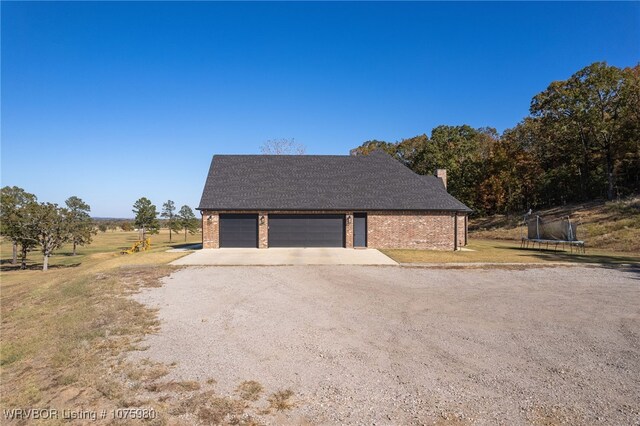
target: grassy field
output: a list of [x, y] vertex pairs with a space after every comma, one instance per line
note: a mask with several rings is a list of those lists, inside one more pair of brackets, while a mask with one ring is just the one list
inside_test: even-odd
[[[588, 248], [635, 253], [640, 253], [640, 195], [625, 200], [609, 202], [600, 201], [578, 204], [574, 204], [533, 212], [543, 217], [565, 217], [569, 215], [573, 221], [579, 223], [578, 230], [578, 238], [585, 241]], [[483, 218], [471, 219], [469, 227], [470, 237], [474, 239], [487, 239], [518, 240], [527, 233], [522, 224], [523, 217], [519, 215], [513, 216], [497, 215]]]
[[442, 251], [389, 249], [381, 251], [400, 263], [475, 263], [479, 262], [502, 263], [532, 263], [541, 264], [553, 262], [594, 263], [609, 265], [640, 264], [640, 254], [596, 249], [587, 249], [586, 254], [571, 253], [567, 251], [555, 250], [520, 249], [520, 241], [487, 240], [471, 239], [466, 249], [471, 251]]
[[[91, 255], [110, 253], [116, 255], [122, 250], [130, 248], [139, 238], [138, 232], [109, 231], [96, 234], [93, 243], [83, 247], [79, 247], [77, 256], [72, 256], [72, 245], [65, 245], [50, 258], [49, 265], [54, 269], [62, 267], [69, 267], [82, 264], [86, 260], [95, 260]], [[151, 252], [162, 251], [172, 247], [179, 247], [185, 244], [200, 243], [202, 238], [200, 233], [192, 235], [188, 233], [186, 242], [183, 234], [177, 235], [174, 232], [170, 243], [168, 230], [162, 229], [158, 235], [150, 235], [152, 242]], [[0, 247], [0, 254], [2, 271], [8, 271], [15, 268], [9, 262], [12, 252], [11, 244], [3, 238]], [[41, 268], [43, 259], [39, 251], [35, 250], [29, 253], [27, 265], [29, 269]]]
[[[11, 245], [3, 240], [0, 247], [2, 265], [0, 306], [2, 310], [3, 346], [1, 362], [2, 374], [3, 402], [33, 402], [40, 399], [41, 392], [49, 386], [47, 378], [57, 383], [72, 384], [85, 374], [91, 373], [92, 368], [83, 369], [81, 363], [73, 362], [80, 351], [85, 362], [93, 343], [100, 341], [103, 345], [112, 336], [140, 335], [139, 331], [149, 329], [153, 322], [153, 315], [145, 315], [144, 309], [123, 296], [140, 286], [153, 285], [155, 280], [174, 269], [167, 264], [185, 253], [166, 253], [167, 249], [184, 244], [184, 236], [169, 244], [167, 231], [157, 235], [152, 236], [152, 247], [151, 251], [125, 255], [120, 254], [121, 250], [130, 247], [137, 239], [137, 232], [114, 232], [98, 233], [91, 245], [78, 248], [78, 256], [71, 256], [71, 247], [64, 247], [51, 257], [49, 271], [41, 272], [42, 260], [39, 252], [30, 252], [27, 271], [10, 264]], [[200, 234], [187, 236], [189, 244], [201, 241]], [[12, 378], [20, 379], [14, 384]], [[13, 392], [4, 392], [9, 387]], [[128, 321], [135, 317], [137, 321]]]

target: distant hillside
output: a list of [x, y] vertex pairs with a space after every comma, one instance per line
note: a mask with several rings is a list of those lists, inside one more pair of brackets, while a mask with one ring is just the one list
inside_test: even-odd
[[[569, 216], [580, 224], [578, 228], [578, 238], [585, 241], [587, 247], [591, 247], [630, 252], [640, 252], [640, 196], [635, 196], [624, 200], [611, 202], [597, 201], [579, 204], [573, 204], [532, 212], [546, 218]], [[526, 235], [526, 230], [522, 224], [523, 216], [516, 216], [494, 215], [470, 220], [469, 231], [471, 238], [490, 239], [521, 240], [522, 235]]]

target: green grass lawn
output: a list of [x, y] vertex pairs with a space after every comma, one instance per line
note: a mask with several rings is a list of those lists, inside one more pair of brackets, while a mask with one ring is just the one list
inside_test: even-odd
[[551, 262], [596, 263], [611, 265], [634, 264], [640, 264], [640, 254], [624, 252], [617, 252], [587, 248], [586, 254], [571, 253], [567, 251], [558, 250], [520, 249], [520, 241], [490, 240], [471, 239], [466, 248], [474, 251], [444, 251], [422, 250], [389, 249], [381, 250], [388, 256], [401, 263], [533, 263], [543, 264]]

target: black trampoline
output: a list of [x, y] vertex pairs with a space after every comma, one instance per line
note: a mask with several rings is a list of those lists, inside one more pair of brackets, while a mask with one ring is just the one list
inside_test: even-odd
[[535, 249], [537, 244], [540, 250], [544, 244], [546, 249], [553, 248], [556, 252], [560, 245], [564, 251], [568, 245], [571, 252], [585, 253], [585, 243], [577, 238], [577, 230], [578, 224], [572, 221], [568, 216], [563, 218], [552, 220], [543, 219], [539, 216], [534, 216], [527, 214], [524, 219], [524, 223], [527, 228], [527, 236], [521, 237], [521, 248], [531, 248]]

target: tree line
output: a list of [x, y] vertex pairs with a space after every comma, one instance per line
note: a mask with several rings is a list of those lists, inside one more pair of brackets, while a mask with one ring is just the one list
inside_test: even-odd
[[[129, 232], [137, 229], [135, 226], [134, 219], [126, 219], [104, 218], [93, 218], [95, 226], [97, 230], [104, 233], [110, 231], [114, 232], [119, 230]], [[169, 227], [167, 219], [162, 218], [158, 220], [160, 228], [167, 228]]]
[[187, 205], [183, 205], [177, 213], [174, 201], [170, 200], [164, 203], [160, 214], [158, 214], [156, 206], [146, 197], [142, 197], [135, 202], [132, 210], [135, 215], [134, 224], [140, 229], [142, 241], [146, 238], [147, 234], [157, 234], [160, 227], [160, 223], [158, 216], [164, 218], [165, 223], [169, 231], [169, 241], [171, 242], [173, 233], [184, 232], [184, 240], [187, 241], [187, 233], [195, 234], [199, 228], [199, 222], [192, 209]]
[[578, 202], [601, 198], [612, 199], [640, 192], [640, 65], [623, 69], [597, 62], [578, 71], [567, 80], [552, 82], [547, 89], [533, 97], [530, 107], [530, 114], [514, 127], [499, 134], [493, 127], [473, 128], [467, 125], [453, 126], [442, 125], [434, 128], [429, 136], [423, 134], [394, 143], [372, 139], [351, 151], [353, 155], [366, 154], [375, 149], [382, 149], [419, 174], [431, 174], [438, 168], [447, 168], [449, 192], [481, 215], [518, 212], [572, 202]]
[[38, 202], [37, 197], [33, 194], [26, 192], [22, 188], [5, 186], [1, 189], [0, 202], [0, 233], [12, 241], [12, 263], [17, 264], [18, 250], [21, 258], [21, 269], [26, 269], [27, 254], [36, 248], [40, 250], [43, 256], [43, 270], [47, 271], [49, 257], [64, 244], [71, 243], [73, 248], [72, 256], [77, 254], [77, 247], [92, 243], [92, 236], [96, 234], [90, 214], [90, 206], [78, 197], [74, 196], [68, 198], [65, 202], [66, 207], [61, 207], [54, 203], [44, 202]]
[[[16, 186], [5, 186], [0, 189], [0, 234], [12, 242], [12, 264], [17, 264], [19, 256], [21, 263], [21, 269], [26, 269], [27, 254], [37, 249], [43, 254], [43, 270], [48, 270], [49, 256], [66, 244], [72, 244], [72, 256], [77, 255], [77, 247], [90, 244], [98, 229], [104, 232], [107, 230], [107, 222], [111, 227], [117, 224], [125, 231], [134, 229], [130, 221], [103, 221], [97, 224], [90, 216], [91, 207], [77, 196], [71, 196], [65, 202], [65, 208], [49, 202], [39, 202], [36, 196]], [[196, 233], [199, 228], [199, 222], [191, 208], [184, 204], [177, 213], [174, 201], [168, 200], [163, 206], [162, 216], [169, 229], [171, 242], [173, 232], [184, 232], [185, 242], [189, 233]], [[141, 239], [145, 239], [147, 234], [157, 233], [160, 225], [156, 208], [147, 197], [142, 197], [133, 205], [133, 211], [136, 215], [133, 224], [141, 229]]]

